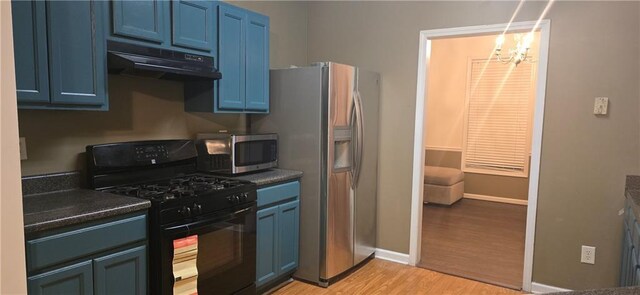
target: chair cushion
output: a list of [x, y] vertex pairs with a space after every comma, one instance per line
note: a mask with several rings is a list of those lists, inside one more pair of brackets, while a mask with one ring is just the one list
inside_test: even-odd
[[464, 180], [464, 174], [461, 170], [453, 168], [442, 167], [430, 166], [425, 166], [424, 179], [424, 184], [430, 184], [447, 186], [455, 184]]

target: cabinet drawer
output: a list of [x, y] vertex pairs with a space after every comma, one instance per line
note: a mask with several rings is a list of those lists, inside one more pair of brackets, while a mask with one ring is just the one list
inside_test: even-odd
[[287, 183], [264, 188], [257, 190], [257, 202], [259, 207], [275, 203], [292, 198], [296, 198], [299, 197], [300, 185], [299, 181], [295, 181]]
[[86, 227], [27, 241], [26, 243], [27, 267], [29, 271], [49, 266], [106, 250], [129, 243], [146, 239], [147, 233], [147, 226], [146, 215], [139, 215], [131, 217]]

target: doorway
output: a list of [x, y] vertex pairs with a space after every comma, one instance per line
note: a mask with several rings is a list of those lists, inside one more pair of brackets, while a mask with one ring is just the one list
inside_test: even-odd
[[[512, 168], [526, 174], [526, 209], [520, 206], [519, 210], [526, 213], [522, 222], [526, 229], [523, 233], [524, 254], [521, 258], [522, 265], [521, 286], [526, 291], [531, 291], [531, 276], [533, 256], [533, 241], [535, 229], [535, 215], [537, 203], [538, 182], [540, 163], [541, 141], [546, 81], [546, 73], [550, 24], [549, 20], [540, 20], [536, 22], [527, 22], [421, 31], [420, 38], [418, 77], [418, 86], [416, 100], [416, 115], [414, 141], [414, 159], [410, 245], [410, 265], [420, 265], [422, 244], [424, 200], [423, 196], [425, 187], [425, 164], [428, 159], [425, 147], [425, 131], [431, 130], [429, 123], [433, 124], [433, 117], [429, 117], [429, 104], [424, 103], [430, 99], [428, 79], [435, 74], [434, 53], [434, 42], [441, 39], [484, 36], [489, 35], [503, 35], [508, 38], [512, 33], [539, 33], [539, 51], [535, 59], [535, 70], [533, 86], [535, 97], [531, 106], [530, 141], [531, 152], [530, 161], [517, 160], [524, 165]], [[484, 167], [471, 167], [479, 163], [473, 159], [492, 157], [483, 154], [475, 157], [469, 149], [468, 141], [473, 139], [464, 130], [463, 139], [462, 156], [459, 162], [460, 171]], [[473, 200], [469, 198], [463, 198], [459, 205], [475, 205], [477, 211], [481, 213], [491, 212], [492, 208], [484, 206], [492, 202]], [[485, 57], [471, 58], [465, 61], [468, 69], [473, 69], [473, 64], [485, 71], [487, 58], [491, 58], [492, 51], [486, 53]], [[469, 126], [469, 116], [473, 115], [467, 111], [464, 116], [464, 125]], [[435, 216], [441, 208], [435, 207], [436, 210], [425, 210]], [[442, 193], [453, 199], [447, 201], [453, 203], [458, 198]], [[471, 70], [467, 74], [467, 81], [472, 81]], [[460, 177], [450, 176], [456, 179], [450, 182], [460, 181]], [[523, 205], [503, 204], [497, 205], [518, 206]], [[465, 96], [468, 105], [469, 93]], [[465, 251], [457, 248], [450, 251]], [[475, 196], [484, 196], [476, 192]], [[471, 198], [475, 194], [468, 193]], [[451, 195], [459, 195], [455, 192]], [[451, 206], [445, 202], [445, 206]]]

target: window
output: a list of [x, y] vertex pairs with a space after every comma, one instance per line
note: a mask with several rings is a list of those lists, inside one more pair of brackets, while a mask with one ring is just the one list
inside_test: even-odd
[[469, 65], [464, 121], [462, 167], [465, 172], [524, 177], [528, 177], [531, 134], [534, 80], [534, 65], [527, 63], [521, 63], [517, 67], [512, 64], [504, 64], [485, 59], [471, 59]]

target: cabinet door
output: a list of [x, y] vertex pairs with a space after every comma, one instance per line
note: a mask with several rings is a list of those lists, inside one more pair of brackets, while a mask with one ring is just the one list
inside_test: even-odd
[[113, 34], [125, 37], [162, 44], [166, 42], [165, 23], [165, 10], [168, 9], [168, 1], [159, 0], [135, 1], [127, 1], [120, 0], [116, 1], [112, 1], [112, 16]]
[[278, 221], [278, 206], [268, 208], [257, 211], [257, 256], [256, 285], [259, 286], [266, 283], [278, 275], [278, 260], [277, 256], [278, 252], [278, 238], [277, 238], [279, 222]]
[[86, 295], [93, 294], [93, 288], [92, 267], [91, 260], [58, 269], [34, 276], [28, 278], [28, 294], [33, 295], [59, 294], [72, 295]]
[[49, 90], [48, 67], [46, 25], [45, 21], [46, 17], [45, 1], [12, 1], [13, 30], [15, 66], [17, 96], [18, 102], [37, 102], [48, 103], [50, 95]]
[[217, 33], [215, 29], [217, 14], [214, 10], [215, 6], [213, 1], [191, 0], [173, 0], [172, 5], [172, 44], [177, 46], [209, 52], [213, 51], [215, 43], [217, 40]]
[[297, 200], [279, 206], [278, 219], [278, 273], [280, 274], [295, 269], [298, 265], [299, 235], [299, 201]]
[[245, 107], [245, 47], [246, 22], [246, 12], [241, 9], [221, 3], [219, 6], [218, 17], [219, 24], [218, 28], [219, 32], [219, 48], [218, 55], [219, 69], [222, 74], [222, 78], [219, 82], [218, 108], [225, 110], [243, 110]]
[[94, 271], [95, 295], [120, 294], [137, 294], [141, 295], [146, 294], [147, 281], [146, 246], [142, 246], [94, 259]]
[[247, 17], [246, 63], [246, 109], [249, 110], [268, 112], [269, 108], [269, 17], [252, 12], [248, 12]]
[[51, 102], [55, 104], [84, 105], [101, 106], [107, 104], [106, 57], [106, 41], [104, 37], [103, 29], [96, 29], [103, 26], [105, 2], [101, 1], [47, 1], [47, 10], [50, 82], [51, 90]]
[[629, 265], [631, 262], [630, 256], [631, 252], [631, 248], [632, 248], [627, 225], [625, 224], [623, 228], [623, 241], [621, 257], [621, 264], [620, 279], [619, 286], [627, 286], [628, 274]]

